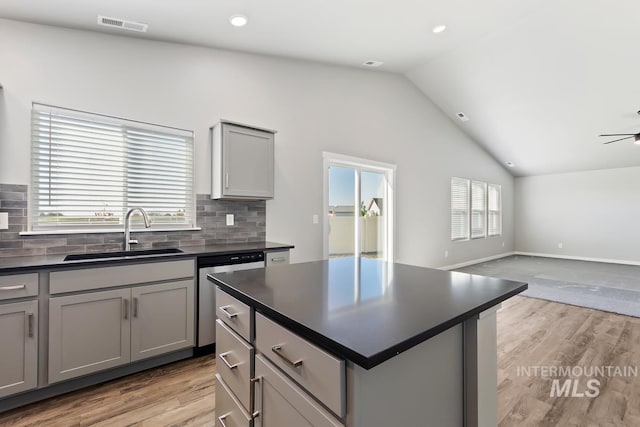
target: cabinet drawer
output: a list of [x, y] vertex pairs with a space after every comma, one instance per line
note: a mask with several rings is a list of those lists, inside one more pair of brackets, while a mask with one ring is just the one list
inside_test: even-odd
[[38, 295], [38, 273], [31, 273], [28, 274], [0, 276], [0, 300], [4, 300]]
[[258, 313], [256, 313], [256, 347], [258, 352], [263, 354], [292, 378], [341, 418], [345, 415], [346, 406], [345, 361], [328, 353]]
[[223, 321], [234, 331], [247, 341], [251, 342], [252, 335], [251, 320], [251, 308], [223, 291], [218, 287], [216, 287], [216, 316]]
[[271, 252], [266, 253], [266, 266], [278, 265], [285, 264], [289, 264], [289, 250], [285, 251]]
[[219, 374], [216, 374], [215, 416], [216, 415], [215, 427], [250, 427], [252, 424], [252, 420], [248, 413], [243, 408]]
[[256, 386], [256, 414], [255, 423], [256, 427], [266, 427], [270, 426], [289, 427], [309, 426], [316, 427], [343, 427], [342, 423], [333, 416], [299, 387], [290, 380], [266, 359], [259, 354], [256, 358], [256, 377], [260, 379]]
[[251, 399], [250, 384], [254, 351], [253, 347], [244, 342], [244, 340], [235, 333], [219, 319], [216, 322], [216, 335], [217, 339], [216, 346], [216, 367], [217, 371], [234, 394], [242, 404], [247, 411], [252, 411], [251, 404]]
[[168, 280], [189, 278], [194, 276], [195, 269], [194, 260], [187, 260], [141, 263], [128, 265], [94, 268], [87, 268], [63, 271], [50, 272], [50, 293], [54, 294], [98, 289]]

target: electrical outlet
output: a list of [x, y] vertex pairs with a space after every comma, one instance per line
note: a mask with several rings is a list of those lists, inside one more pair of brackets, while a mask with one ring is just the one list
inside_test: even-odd
[[319, 222], [319, 218], [318, 214], [314, 214], [312, 217], [312, 223], [314, 224], [318, 224]]
[[561, 243], [558, 243], [558, 247], [559, 249], [563, 249], [563, 243], [559, 242]]
[[447, 258], [449, 254], [447, 249], [446, 251], [445, 249], [444, 253], [444, 257]]
[[505, 243], [504, 240], [502, 243], [502, 247], [505, 247]]
[[8, 213], [6, 212], [0, 212], [0, 230], [4, 230], [8, 229]]
[[233, 226], [234, 224], [234, 214], [226, 214], [226, 225], [229, 226]]

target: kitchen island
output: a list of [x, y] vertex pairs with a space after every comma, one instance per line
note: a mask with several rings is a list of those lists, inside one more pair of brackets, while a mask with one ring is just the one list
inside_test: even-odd
[[[404, 426], [495, 426], [497, 418], [496, 339], [496, 312], [501, 302], [527, 289], [527, 284], [479, 276], [417, 267], [364, 258], [338, 258], [330, 260], [211, 275], [209, 279], [238, 303], [221, 307], [226, 322], [233, 327], [234, 320], [229, 313], [245, 305], [254, 317], [250, 324], [254, 329], [244, 340], [255, 346], [255, 384], [250, 405], [246, 409], [258, 425], [265, 427], [283, 422], [280, 413], [298, 416], [310, 425], [343, 425], [347, 427]], [[303, 413], [295, 413], [298, 402], [292, 402], [288, 412], [276, 407], [285, 403], [287, 396], [308, 398], [326, 412], [320, 423], [313, 422]], [[282, 374], [281, 382], [291, 381], [295, 393], [269, 389], [276, 383], [268, 380]], [[316, 348], [320, 356], [305, 354], [306, 344]], [[329, 361], [324, 365], [314, 361], [323, 358]], [[271, 377], [260, 378], [265, 371]]]

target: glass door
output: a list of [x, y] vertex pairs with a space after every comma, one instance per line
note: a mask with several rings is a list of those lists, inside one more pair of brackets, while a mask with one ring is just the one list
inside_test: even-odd
[[330, 258], [356, 256], [377, 259], [391, 259], [392, 237], [392, 186], [394, 167], [381, 167], [378, 162], [368, 166], [363, 159], [357, 159], [358, 163], [345, 161], [343, 156], [335, 160], [328, 160], [325, 152], [325, 162], [327, 173], [325, 193], [327, 202], [326, 233], [326, 255]]

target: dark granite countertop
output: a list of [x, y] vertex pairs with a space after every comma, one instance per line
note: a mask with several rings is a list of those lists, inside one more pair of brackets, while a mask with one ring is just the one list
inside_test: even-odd
[[475, 275], [424, 268], [369, 259], [349, 257], [320, 261], [209, 275], [209, 279], [230, 294], [286, 327], [329, 351], [355, 363], [364, 368], [369, 369], [471, 317], [527, 289], [528, 284]]
[[45, 269], [67, 268], [73, 266], [99, 266], [138, 262], [160, 259], [177, 259], [187, 257], [193, 258], [203, 256], [239, 253], [253, 251], [268, 251], [292, 249], [293, 245], [270, 242], [252, 242], [237, 244], [224, 244], [205, 246], [196, 246], [179, 248], [184, 252], [180, 253], [165, 254], [136, 257], [95, 259], [74, 261], [64, 261], [65, 254], [56, 255], [13, 257], [0, 258], [0, 274], [19, 273]]

